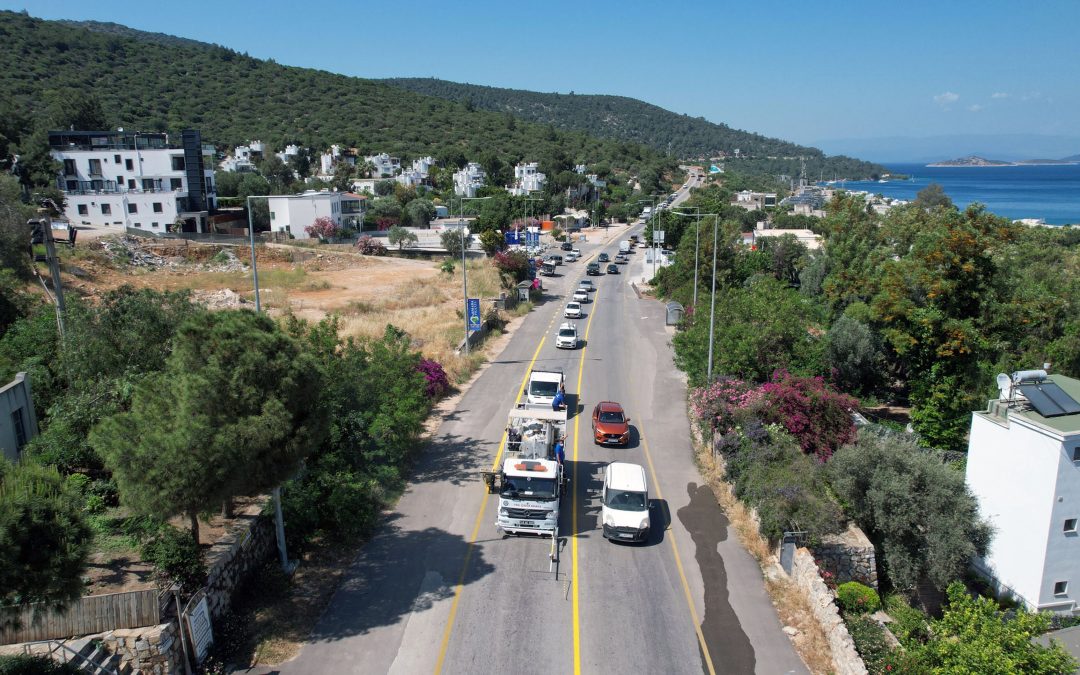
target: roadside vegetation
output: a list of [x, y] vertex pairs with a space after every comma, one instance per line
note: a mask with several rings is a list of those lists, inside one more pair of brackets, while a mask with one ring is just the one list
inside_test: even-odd
[[[999, 635], [1000, 666], [949, 647], [958, 641], [980, 641], [996, 622], [1027, 636], [1049, 629], [1049, 617], [994, 614], [994, 600], [969, 597], [963, 589], [971, 557], [985, 553], [993, 536], [964, 481], [964, 454], [970, 415], [995, 394], [993, 374], [1053, 362], [1054, 372], [1080, 377], [1075, 313], [1080, 295], [1080, 236], [1077, 231], [1020, 227], [974, 206], [960, 212], [940, 191], [928, 190], [914, 203], [880, 216], [866, 210], [857, 198], [841, 195], [828, 204], [826, 219], [801, 217], [796, 226], [782, 212], [732, 210], [729, 185], [713, 185], [697, 192], [688, 205], [717, 216], [716, 312], [711, 382], [707, 376], [709, 299], [712, 285], [713, 218], [701, 218], [697, 306], [693, 305], [695, 218], [664, 214], [660, 224], [678, 253], [673, 266], [661, 268], [654, 283], [659, 294], [686, 304], [685, 321], [673, 340], [677, 363], [690, 378], [690, 414], [701, 432], [709, 462], [718, 461], [733, 494], [751, 511], [741, 517], [734, 501], [721, 499], [749, 542], [760, 534], [768, 544], [750, 544], [763, 561], [784, 532], [797, 532], [810, 547], [854, 521], [875, 544], [886, 608], [899, 623], [918, 613], [925, 630], [901, 630], [899, 650], [890, 646], [878, 624], [841, 598], [853, 637], [872, 672], [950, 672], [969, 658], [995, 672], [1065, 672], [1064, 651], [1031, 648]], [[742, 245], [738, 233], [764, 219], [821, 233], [824, 247], [812, 252], [789, 236], [766, 240], [757, 250]], [[911, 607], [924, 583], [947, 595], [945, 616], [932, 620]], [[882, 404], [909, 410], [914, 434], [869, 412]], [[871, 423], [857, 432], [851, 413], [861, 410]], [[859, 595], [867, 607], [881, 600], [875, 596]], [[744, 176], [731, 181], [745, 187]]]

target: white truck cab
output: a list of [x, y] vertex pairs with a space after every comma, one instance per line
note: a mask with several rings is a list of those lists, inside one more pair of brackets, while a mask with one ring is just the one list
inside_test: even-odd
[[608, 540], [647, 542], [650, 528], [649, 498], [645, 470], [641, 465], [623, 462], [612, 462], [606, 467], [601, 498], [603, 535]]
[[524, 402], [529, 406], [545, 406], [550, 407], [557, 392], [564, 383], [564, 374], [560, 371], [550, 371], [532, 370], [530, 376], [524, 396]]

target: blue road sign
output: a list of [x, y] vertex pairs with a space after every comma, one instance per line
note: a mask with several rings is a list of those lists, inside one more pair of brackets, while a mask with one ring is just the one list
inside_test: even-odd
[[475, 332], [481, 329], [480, 300], [477, 298], [468, 298], [466, 305], [469, 332]]

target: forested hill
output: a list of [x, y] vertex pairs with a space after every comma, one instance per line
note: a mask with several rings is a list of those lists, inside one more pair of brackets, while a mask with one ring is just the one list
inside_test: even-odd
[[0, 12], [0, 115], [10, 128], [19, 119], [38, 127], [66, 117], [57, 113], [79, 98], [97, 97], [109, 126], [174, 132], [186, 127], [200, 128], [205, 141], [227, 146], [257, 138], [279, 148], [288, 141], [320, 149], [334, 143], [407, 157], [430, 155], [445, 161], [481, 160], [494, 156], [506, 163], [526, 158], [563, 165], [606, 162], [614, 168], [627, 168], [641, 175], [655, 175], [672, 167], [673, 161], [647, 146], [592, 137], [582, 132], [561, 130], [496, 113], [470, 110], [465, 105], [414, 93], [374, 81], [278, 64], [270, 60], [258, 60], [224, 47], [130, 29], [112, 24], [48, 21], [13, 12]]
[[867, 176], [884, 170], [881, 166], [841, 156], [826, 157], [821, 150], [792, 143], [673, 112], [639, 100], [622, 96], [545, 93], [458, 83], [431, 78], [393, 78], [380, 81], [417, 93], [434, 96], [470, 105], [479, 109], [508, 113], [524, 119], [588, 133], [595, 136], [642, 143], [684, 159], [706, 158], [722, 154], [733, 155], [735, 149], [755, 160], [802, 157], [807, 159], [807, 171], [815, 176], [822, 170], [831, 175]]

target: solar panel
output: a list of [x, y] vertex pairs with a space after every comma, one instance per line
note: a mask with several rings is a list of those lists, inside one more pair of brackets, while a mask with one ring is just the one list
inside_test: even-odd
[[1053, 382], [1044, 381], [1037, 384], [1021, 384], [1018, 388], [1039, 414], [1045, 417], [1053, 417], [1080, 413], [1080, 404]]

